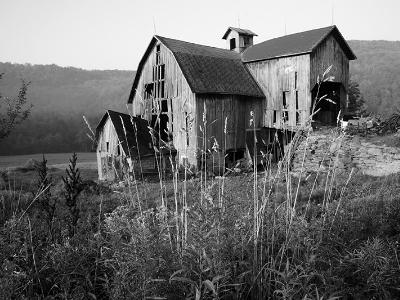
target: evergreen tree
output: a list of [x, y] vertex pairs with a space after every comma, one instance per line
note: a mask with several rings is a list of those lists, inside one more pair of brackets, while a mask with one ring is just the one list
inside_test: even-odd
[[77, 163], [77, 154], [73, 153], [72, 157], [71, 157], [68, 169], [66, 169], [66, 177], [62, 177], [64, 185], [64, 196], [66, 204], [69, 209], [71, 217], [70, 228], [69, 233], [71, 237], [73, 236], [76, 231], [77, 224], [79, 217], [78, 197], [83, 189], [82, 181], [80, 176], [80, 172], [76, 165]]
[[348, 92], [348, 112], [352, 114], [358, 115], [362, 115], [366, 113], [365, 102], [364, 98], [360, 91], [359, 83], [355, 81], [351, 80], [349, 81]]
[[44, 212], [46, 216], [46, 221], [49, 228], [50, 232], [52, 232], [52, 224], [55, 212], [56, 207], [54, 199], [52, 199], [51, 188], [53, 184], [53, 180], [48, 173], [47, 161], [44, 155], [43, 156], [42, 161], [37, 164], [36, 167], [37, 175], [38, 173], [37, 190], [36, 195], [38, 195], [37, 203], [38, 203], [40, 210]]

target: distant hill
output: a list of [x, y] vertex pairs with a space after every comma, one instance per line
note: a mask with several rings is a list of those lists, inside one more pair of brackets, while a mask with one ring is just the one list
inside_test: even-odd
[[126, 111], [126, 104], [135, 73], [134, 71], [124, 71], [114, 70], [100, 71], [96, 70], [91, 71], [70, 67], [65, 68], [54, 65], [39, 65], [0, 63], [0, 73], [4, 73], [4, 77], [0, 82], [0, 90], [3, 95], [8, 96], [16, 95], [21, 85], [21, 79], [31, 82], [28, 91], [28, 99], [34, 106], [30, 118], [13, 132], [10, 137], [0, 143], [0, 155], [15, 154], [25, 154], [47, 152], [59, 152], [86, 151], [90, 149], [91, 144], [86, 135], [87, 129], [82, 117], [84, 115], [89, 119], [91, 124], [95, 127], [105, 109], [112, 109], [120, 111]]
[[400, 41], [361, 41], [353, 40], [348, 42], [358, 59], [350, 63], [350, 70], [351, 78], [359, 82], [361, 91], [364, 96], [367, 105], [367, 109], [371, 112], [377, 113], [386, 116], [390, 114], [400, 107]]
[[[114, 70], [100, 71], [91, 71], [70, 67], [65, 68], [54, 65], [39, 65], [0, 63], [0, 73], [6, 73], [0, 83], [0, 92], [4, 95], [16, 95], [21, 84], [21, 78], [31, 82], [28, 92], [29, 101], [34, 104], [31, 117], [14, 131], [10, 137], [0, 143], [0, 155], [13, 154], [26, 154], [46, 152], [59, 152], [86, 151], [90, 149], [90, 142], [86, 135], [87, 130], [81, 115], [87, 116], [94, 127], [106, 109], [111, 109], [119, 111], [126, 111], [126, 104], [135, 72]], [[358, 59], [350, 63], [351, 78], [359, 83], [369, 111], [386, 116], [393, 112], [396, 108], [400, 108], [400, 42], [382, 41], [358, 41], [354, 40], [349, 42]]]

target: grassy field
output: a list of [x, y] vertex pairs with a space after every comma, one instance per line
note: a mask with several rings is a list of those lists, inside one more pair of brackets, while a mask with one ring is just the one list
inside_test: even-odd
[[[3, 189], [5, 184], [8, 188], [30, 190], [34, 187], [37, 181], [37, 171], [31, 168], [25, 169], [24, 168], [31, 160], [42, 161], [43, 154], [32, 154], [30, 155], [4, 156], [0, 156], [0, 170], [7, 179], [7, 183], [4, 182], [4, 177], [0, 184]], [[44, 155], [47, 160], [47, 165], [49, 169], [49, 175], [57, 182], [61, 181], [61, 176], [65, 176], [65, 170], [68, 166], [68, 163], [72, 153], [50, 153]], [[97, 169], [96, 157], [95, 153], [77, 153], [78, 157], [78, 161], [77, 165], [84, 180], [95, 180], [98, 178]]]
[[[5, 156], [0, 156], [0, 169], [13, 168], [22, 167], [28, 160], [33, 159], [38, 161], [42, 161], [42, 154], [31, 154], [27, 155]], [[72, 153], [46, 153], [45, 156], [48, 162], [48, 166], [51, 167], [60, 168], [64, 169], [68, 163]], [[91, 152], [85, 152], [83, 153], [78, 153], [78, 161], [80, 169], [97, 169], [96, 160], [96, 154]]]

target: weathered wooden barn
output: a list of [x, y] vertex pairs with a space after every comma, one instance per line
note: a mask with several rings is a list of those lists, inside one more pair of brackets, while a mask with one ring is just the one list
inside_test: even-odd
[[345, 111], [347, 100], [347, 91], [349, 76], [349, 61], [357, 58], [335, 25], [323, 28], [284, 36], [253, 45], [253, 37], [257, 35], [250, 30], [229, 27], [223, 37], [227, 42], [227, 49], [223, 49], [196, 44], [158, 36], [152, 38], [139, 64], [128, 101], [132, 106], [132, 114], [148, 121], [151, 127], [157, 132], [162, 143], [170, 143], [177, 152], [177, 163], [200, 167], [200, 158], [204, 155], [215, 160], [233, 160], [243, 157], [250, 148], [254, 149], [254, 131], [263, 132], [268, 145], [275, 133], [283, 130], [296, 131], [300, 123], [310, 117], [313, 101], [317, 92], [317, 79], [329, 66], [333, 66], [329, 74], [334, 79], [321, 85], [320, 96], [326, 94], [336, 103], [322, 102], [318, 105], [319, 113], [314, 117], [314, 121], [326, 124], [335, 123], [339, 110]]
[[[215, 156], [216, 161], [224, 159], [225, 152], [242, 155], [246, 146], [245, 139], [246, 129], [251, 128], [250, 121], [250, 111], [262, 111], [263, 92], [242, 62], [240, 53], [233, 51], [190, 43], [158, 36], [154, 36], [139, 64], [129, 99], [132, 104], [133, 115], [142, 117], [150, 122], [152, 127], [159, 131], [162, 140], [171, 140], [177, 152], [177, 159], [180, 164], [188, 164], [198, 167], [201, 155], [208, 150], [214, 148], [211, 154]], [[256, 115], [254, 122], [254, 127], [261, 127], [262, 113]]]
[[130, 176], [139, 176], [145, 173], [157, 173], [159, 168], [168, 169], [170, 165], [164, 160], [174, 153], [166, 150], [164, 155], [157, 157], [157, 151], [155, 151], [153, 140], [148, 127], [148, 121], [128, 115], [123, 113], [107, 110], [96, 129], [96, 148], [99, 180], [105, 180], [110, 181], [119, 180], [123, 180]]
[[263, 126], [269, 128], [283, 128], [295, 130], [298, 125], [309, 117], [317, 91], [317, 78], [321, 76], [329, 66], [333, 66], [328, 75], [334, 78], [324, 83], [320, 88], [319, 96], [327, 94], [330, 99], [334, 101], [336, 105], [326, 101], [321, 101], [319, 106], [320, 110], [313, 120], [327, 124], [336, 122], [337, 114], [341, 109], [345, 111], [347, 103], [347, 92], [349, 77], [349, 61], [357, 58], [335, 25], [327, 27], [289, 35], [269, 40], [248, 48], [242, 53], [242, 61], [261, 87], [265, 96], [263, 104]]

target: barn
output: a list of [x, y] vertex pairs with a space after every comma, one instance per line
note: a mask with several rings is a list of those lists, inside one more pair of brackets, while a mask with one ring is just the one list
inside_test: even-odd
[[[130, 95], [128, 103], [132, 104], [132, 115], [148, 120], [152, 127], [159, 132], [162, 140], [170, 139], [176, 150], [178, 163], [199, 167], [203, 155], [211, 156], [214, 161], [222, 161], [227, 152], [234, 158], [243, 156], [246, 147], [245, 142], [246, 129], [261, 126], [262, 114], [261, 114], [264, 95], [260, 87], [242, 62], [240, 53], [234, 51], [190, 43], [158, 36], [154, 36], [139, 64]], [[250, 111], [259, 111], [254, 120], [254, 124], [250, 125]]]
[[[258, 155], [256, 145], [261, 139], [266, 148], [274, 152], [274, 157], [279, 160], [277, 153], [285, 150], [282, 146], [278, 149], [267, 147], [277, 135], [281, 145], [286, 143], [282, 139], [282, 132], [286, 131], [295, 132], [301, 123], [310, 117], [318, 91], [320, 96], [327, 94], [332, 101], [319, 102], [317, 106], [318, 112], [313, 119], [314, 124], [334, 124], [340, 111], [345, 112], [347, 105], [347, 92], [349, 77], [349, 61], [357, 58], [335, 25], [308, 31], [287, 35], [262, 42], [258, 44], [253, 44], [255, 33], [247, 29], [229, 27], [222, 38], [226, 41], [226, 49], [207, 46], [154, 35], [138, 65], [128, 101], [133, 116], [138, 120], [145, 120], [157, 135], [156, 147], [168, 143], [176, 152], [176, 161], [178, 165], [187, 165], [202, 169], [204, 160], [208, 161], [229, 163], [241, 158]], [[328, 74], [333, 77], [318, 87], [318, 79], [329, 66], [333, 66]]]
[[[124, 180], [128, 177], [140, 176], [147, 173], [158, 173], [158, 169], [167, 170], [171, 165], [164, 159], [169, 159], [169, 156], [173, 156], [175, 151], [169, 151], [165, 148], [159, 150], [155, 150], [154, 136], [152, 137], [146, 120], [138, 118], [122, 113], [110, 110], [107, 110], [96, 128], [96, 149], [99, 180], [113, 181], [118, 180]], [[163, 155], [156, 156], [162, 151]]]

